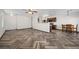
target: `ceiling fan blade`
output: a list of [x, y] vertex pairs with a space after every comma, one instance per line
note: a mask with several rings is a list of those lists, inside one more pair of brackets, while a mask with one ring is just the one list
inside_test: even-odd
[[38, 11], [34, 11], [32, 12], [36, 12]]

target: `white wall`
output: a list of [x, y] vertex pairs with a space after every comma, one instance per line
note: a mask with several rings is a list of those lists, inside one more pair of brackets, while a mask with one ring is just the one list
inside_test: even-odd
[[17, 21], [16, 19], [17, 25], [17, 29], [30, 28], [31, 28], [31, 20], [30, 16], [18, 16], [16, 17]]
[[31, 22], [30, 17], [26, 15], [27, 16], [22, 15], [24, 16], [20, 15], [12, 16], [9, 15], [4, 17], [6, 18], [5, 24], [5, 28], [6, 30], [19, 29], [30, 28], [31, 26]]
[[2, 14], [0, 14], [0, 38], [2, 36], [5, 31], [4, 24], [4, 15]]
[[6, 18], [5, 23], [5, 29], [8, 30], [16, 29], [16, 16], [5, 16], [5, 20]]
[[33, 19], [31, 19], [31, 15], [28, 15], [24, 16], [26, 15], [21, 16], [23, 15], [11, 16], [9, 15], [5, 16], [5, 20], [6, 18], [5, 23], [5, 29], [7, 30], [18, 29], [31, 28], [31, 20], [33, 20], [32, 25], [34, 29], [36, 29], [48, 32], [50, 31], [49, 28], [49, 23], [38, 23], [38, 19], [37, 21], [39, 15], [35, 14], [33, 17]]

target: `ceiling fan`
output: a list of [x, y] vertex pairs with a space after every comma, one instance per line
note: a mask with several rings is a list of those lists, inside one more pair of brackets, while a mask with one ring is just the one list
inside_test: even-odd
[[27, 9], [25, 13], [33, 14], [38, 12], [36, 11], [38, 10], [33, 9], [28, 9], [28, 11]]

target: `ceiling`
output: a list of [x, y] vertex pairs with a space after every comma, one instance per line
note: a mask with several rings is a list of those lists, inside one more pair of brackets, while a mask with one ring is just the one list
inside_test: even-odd
[[[37, 9], [38, 13], [41, 14], [47, 14], [51, 15], [58, 14], [67, 14], [67, 12], [68, 10], [70, 14], [75, 14], [79, 15], [79, 9]], [[25, 15], [27, 13], [24, 13], [28, 10], [26, 9], [3, 9], [5, 13], [5, 14], [10, 15]]]

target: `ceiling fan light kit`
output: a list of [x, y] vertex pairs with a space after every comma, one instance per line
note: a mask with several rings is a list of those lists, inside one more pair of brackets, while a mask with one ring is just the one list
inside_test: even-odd
[[33, 14], [33, 13], [37, 13], [37, 10], [29, 9], [28, 9], [26, 13]]
[[33, 12], [28, 12], [29, 14], [33, 14]]

